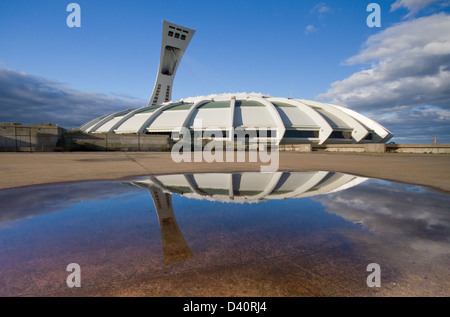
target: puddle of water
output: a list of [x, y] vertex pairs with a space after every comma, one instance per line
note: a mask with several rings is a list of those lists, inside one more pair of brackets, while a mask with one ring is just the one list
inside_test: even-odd
[[[102, 181], [28, 187], [0, 191], [0, 296], [83, 296], [87, 295], [210, 296], [371, 296], [395, 295], [449, 296], [450, 282], [450, 195], [436, 192], [424, 187], [358, 177], [342, 173], [309, 171], [292, 171], [272, 173], [243, 172], [239, 173], [203, 173], [151, 176], [128, 181]], [[66, 267], [69, 263], [78, 263], [81, 268], [81, 288], [68, 288]], [[368, 288], [366, 281], [369, 274], [366, 270], [369, 263], [378, 263], [381, 269], [381, 287]]]

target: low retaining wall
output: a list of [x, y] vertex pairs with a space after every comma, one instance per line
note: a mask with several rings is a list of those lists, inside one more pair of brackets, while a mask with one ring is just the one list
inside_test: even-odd
[[282, 151], [286, 151], [305, 152], [311, 152], [312, 150], [312, 145], [310, 144], [280, 144], [279, 146], [279, 150]]
[[446, 154], [450, 154], [450, 143], [444, 143], [440, 144], [386, 144], [386, 152], [405, 153], [419, 153]]
[[394, 144], [372, 143], [367, 143], [365, 144], [333, 144], [313, 145], [312, 148], [313, 151], [341, 152], [355, 152], [378, 153], [383, 153], [387, 152], [392, 153], [419, 153], [446, 154], [450, 154], [450, 144], [446, 143], [440, 144]]
[[312, 150], [315, 151], [338, 152], [357, 152], [380, 153], [384, 153], [386, 150], [386, 145], [383, 143], [368, 143], [364, 144], [331, 144], [313, 145]]
[[62, 151], [64, 144], [64, 136], [65, 130], [57, 126], [32, 125], [28, 126], [14, 125], [0, 125], [0, 152], [45, 152]]
[[169, 136], [165, 135], [126, 134], [116, 134], [110, 133], [92, 134], [78, 132], [74, 133], [67, 133], [65, 137], [66, 150], [69, 151], [169, 151], [172, 146], [172, 141]]
[[91, 134], [79, 132], [70, 132], [58, 126], [32, 125], [27, 126], [19, 125], [0, 125], [0, 152], [43, 152], [66, 151], [166, 151], [170, 150], [172, 146], [172, 142], [169, 136], [165, 135], [113, 134], [114, 133], [102, 134]]

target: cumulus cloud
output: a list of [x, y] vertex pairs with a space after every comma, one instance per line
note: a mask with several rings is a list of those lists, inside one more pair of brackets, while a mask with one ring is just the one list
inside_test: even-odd
[[395, 106], [406, 105], [421, 105], [430, 104], [438, 106], [450, 107], [450, 15], [440, 14], [429, 17], [425, 17], [393, 26], [371, 37], [366, 41], [364, 49], [357, 55], [350, 58], [345, 62], [352, 64], [372, 62], [371, 68], [357, 72], [342, 81], [334, 82], [325, 94], [320, 95], [321, 98], [330, 99], [362, 109], [375, 107], [389, 109]]
[[433, 3], [439, 3], [442, 5], [448, 5], [450, 1], [436, 0], [397, 0], [396, 2], [391, 5], [391, 12], [396, 10], [400, 8], [405, 8], [410, 12], [405, 16], [408, 17], [412, 16], [428, 6]]
[[433, 143], [435, 135], [437, 138], [437, 143], [450, 143], [450, 130], [449, 126], [450, 118], [450, 110], [442, 109], [438, 107], [428, 106], [419, 106], [414, 108], [406, 107], [399, 107], [392, 111], [380, 114], [371, 115], [373, 119], [384, 124], [387, 127], [396, 135], [395, 140], [399, 143], [408, 143], [412, 142], [417, 143]]
[[[360, 64], [370, 64], [370, 68], [359, 71], [344, 80], [334, 82], [326, 93], [316, 96], [320, 99], [329, 100], [334, 103], [344, 105], [372, 116], [383, 117], [391, 117], [407, 114], [410, 119], [416, 118], [418, 112], [427, 115], [433, 112], [433, 116], [427, 116], [434, 121], [429, 121], [427, 125], [440, 124], [442, 119], [446, 120], [448, 127], [448, 111], [450, 107], [450, 16], [442, 13], [397, 24], [371, 37], [365, 42], [364, 47], [360, 53], [348, 59], [346, 63], [351, 65]], [[450, 128], [446, 127], [440, 134], [450, 136]], [[415, 113], [407, 113], [408, 108]], [[423, 108], [423, 106], [434, 106], [430, 108]]]
[[16, 71], [3, 68], [0, 68], [0, 122], [19, 122], [25, 124], [54, 123], [69, 129], [74, 128], [99, 116], [121, 110], [143, 106], [145, 102], [129, 97], [108, 95], [96, 92], [87, 92], [71, 89], [58, 82]]

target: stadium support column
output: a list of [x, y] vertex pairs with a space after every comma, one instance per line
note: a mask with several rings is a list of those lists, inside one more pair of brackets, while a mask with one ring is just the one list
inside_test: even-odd
[[152, 95], [148, 104], [150, 106], [160, 105], [171, 100], [173, 83], [176, 72], [182, 57], [187, 47], [195, 32], [194, 30], [171, 23], [163, 20], [163, 28], [161, 50], [159, 68], [155, 84]]

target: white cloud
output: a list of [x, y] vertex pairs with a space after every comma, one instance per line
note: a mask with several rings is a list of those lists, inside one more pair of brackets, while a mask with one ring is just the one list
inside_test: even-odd
[[314, 14], [318, 14], [320, 18], [321, 17], [326, 13], [330, 13], [332, 12], [331, 8], [324, 3], [325, 2], [321, 2], [317, 4], [311, 9], [311, 13]]
[[433, 3], [440, 3], [443, 5], [445, 5], [449, 3], [449, 1], [435, 0], [397, 0], [396, 2], [391, 5], [391, 12], [396, 10], [400, 8], [405, 8], [410, 11], [409, 12], [405, 17], [409, 17], [415, 14], [423, 9]]
[[[313, 15], [318, 16], [318, 19], [321, 20], [323, 19], [325, 15], [332, 12], [331, 8], [323, 2], [319, 2], [311, 9], [310, 14]], [[317, 31], [317, 27], [312, 24], [306, 26], [304, 31], [305, 35], [308, 35]]]
[[[448, 122], [447, 112], [450, 108], [450, 16], [442, 13], [405, 22], [392, 26], [377, 34], [372, 36], [365, 42], [363, 50], [358, 54], [348, 59], [347, 64], [370, 64], [369, 68], [357, 72], [343, 80], [334, 82], [326, 93], [319, 95], [317, 98], [331, 101], [371, 115], [379, 117], [388, 112], [391, 118], [400, 115], [407, 115], [412, 120], [411, 111], [425, 115], [423, 106], [434, 106], [433, 110], [435, 114], [434, 119], [443, 118]], [[450, 135], [450, 127], [444, 127], [442, 134]]]
[[413, 106], [424, 105], [432, 105], [450, 108], [450, 15], [440, 14], [402, 23], [389, 28], [369, 38], [365, 43], [365, 47], [359, 54], [348, 59], [346, 63], [351, 64], [372, 63], [370, 68], [355, 73], [343, 80], [332, 83], [331, 88], [319, 98], [350, 106], [360, 110], [384, 110], [391, 109], [396, 106], [407, 105]]
[[317, 30], [314, 25], [308, 25], [307, 27], [306, 25], [305, 32], [306, 35], [316, 32]]

